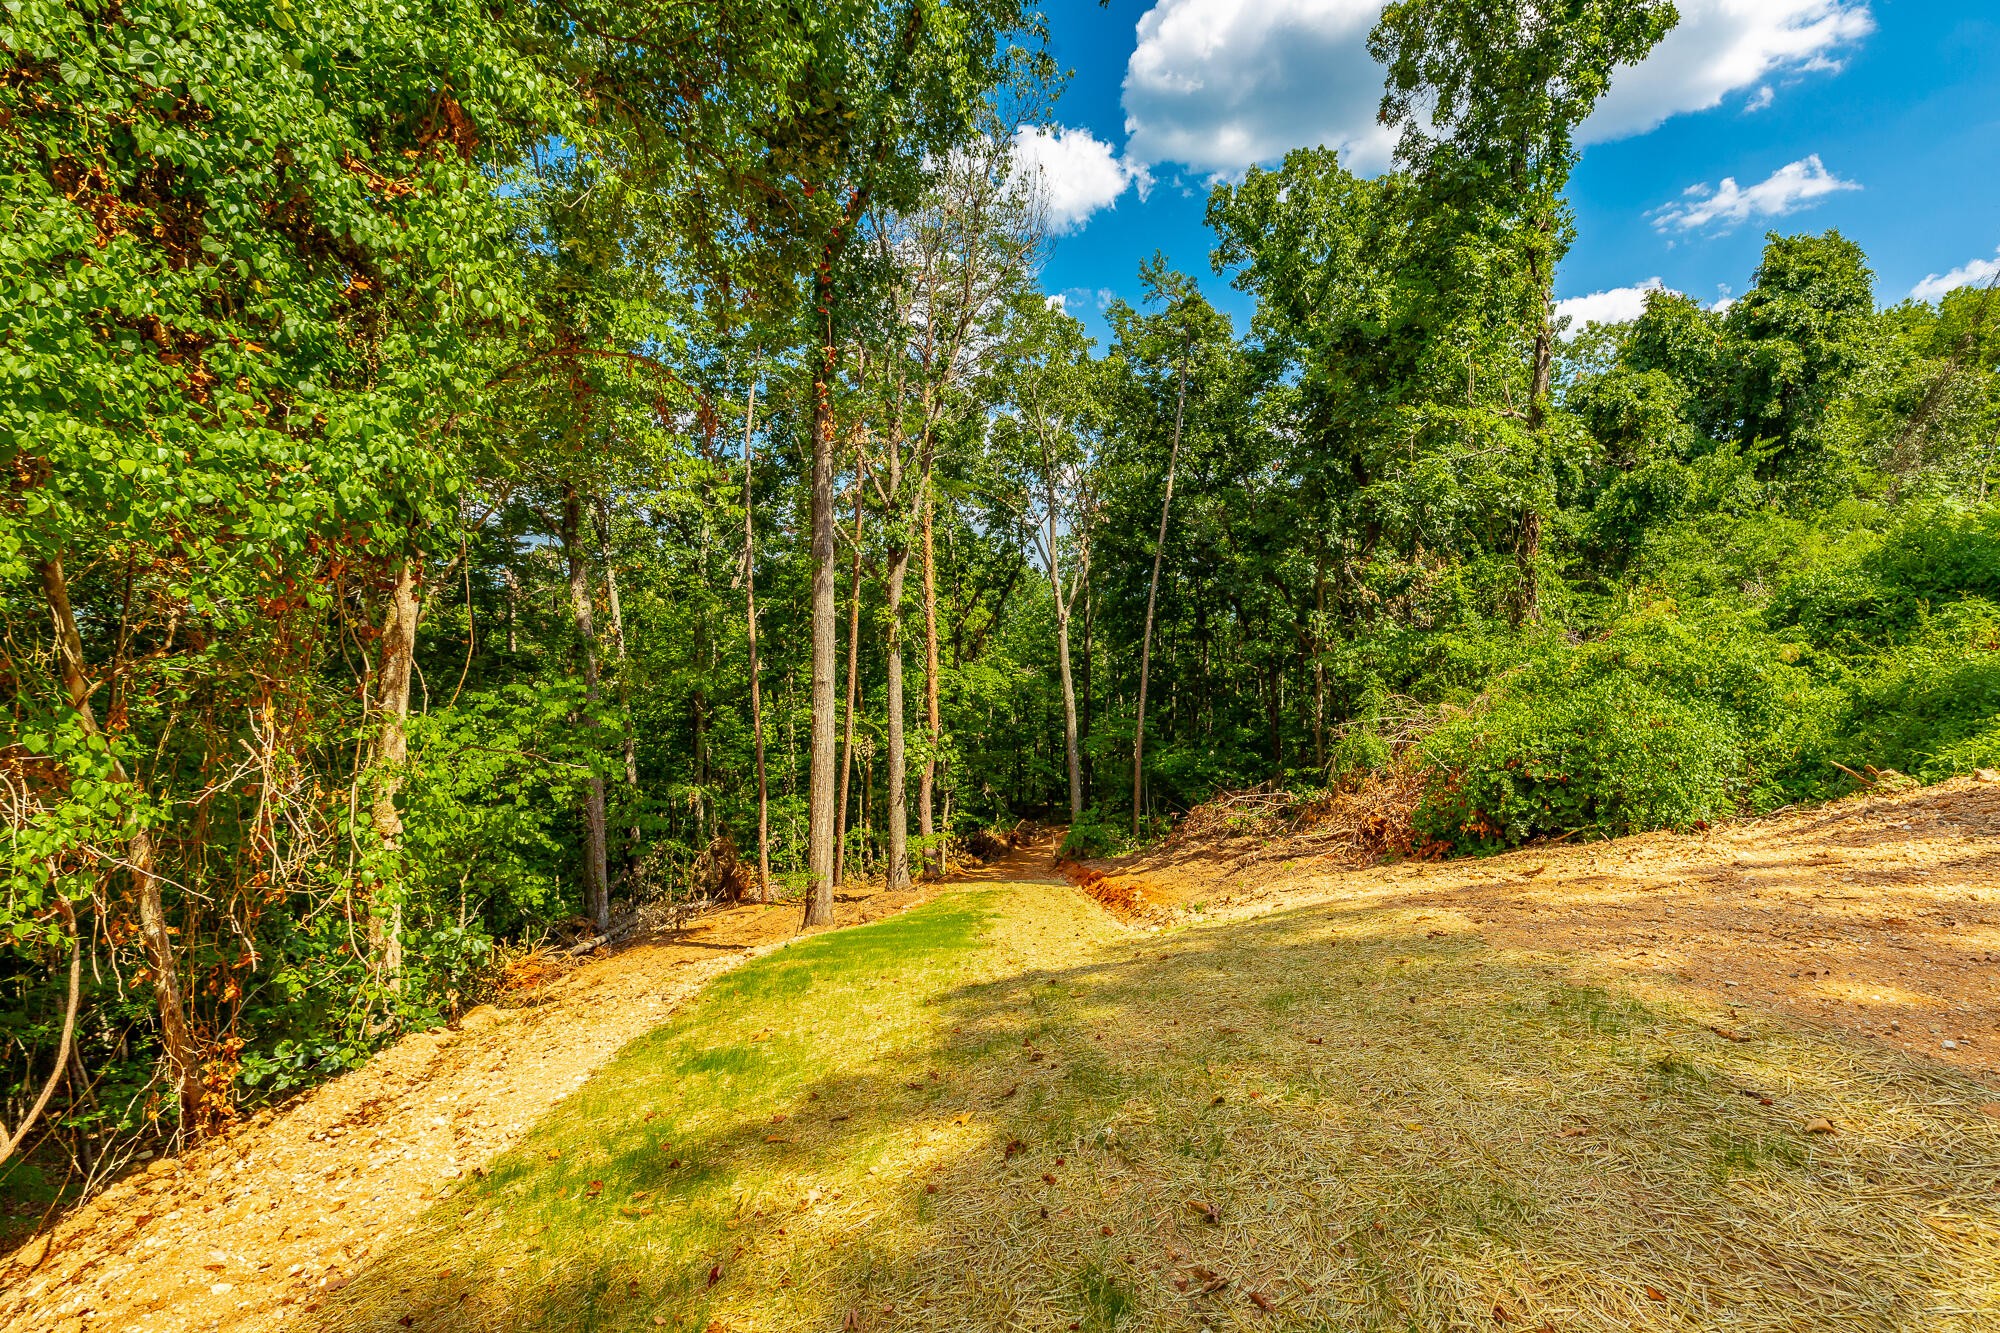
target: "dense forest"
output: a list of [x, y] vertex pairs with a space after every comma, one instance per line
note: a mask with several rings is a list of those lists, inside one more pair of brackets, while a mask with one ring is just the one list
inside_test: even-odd
[[836, 920], [838, 878], [932, 876], [975, 832], [1027, 818], [1067, 826], [1073, 855], [1122, 850], [1222, 789], [1410, 785], [1408, 853], [1436, 857], [1665, 828], [2000, 765], [2000, 338], [1988, 289], [1886, 306], [1860, 249], [1837, 233], [1771, 236], [1746, 292], [1724, 309], [1658, 291], [1635, 323], [1571, 328], [1556, 317], [1576, 125], [1675, 22], [1669, 3], [1520, 6], [1513, 34], [1462, 0], [1393, 4], [1374, 34], [1398, 165], [1367, 178], [1316, 148], [1212, 189], [1210, 268], [1256, 303], [1239, 328], [1163, 255], [1099, 344], [1041, 286], [1046, 206], [1011, 149], [1062, 86], [1023, 0], [709, 0], [704, 5], [351, 0], [17, 0], [0, 18], [0, 380], [0, 677], [7, 693], [0, 1123], [12, 1194], [46, 1200], [348, 1067], [391, 1038], [476, 1004], [519, 951], [605, 937], [638, 914], [726, 891], [788, 902], [809, 926]]

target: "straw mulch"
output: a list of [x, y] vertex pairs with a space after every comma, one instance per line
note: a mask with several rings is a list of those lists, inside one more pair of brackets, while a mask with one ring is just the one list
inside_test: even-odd
[[[1679, 991], [1615, 980], [1573, 956], [1492, 949], [1450, 911], [1332, 904], [1160, 933], [1114, 932], [1080, 896], [1013, 884], [985, 902], [995, 915], [971, 978], [868, 968], [866, 1009], [822, 1017], [834, 971], [816, 976], [812, 1001], [771, 1000], [755, 1017], [791, 1040], [810, 1030], [826, 1068], [787, 1103], [719, 1101], [700, 1123], [711, 1165], [691, 1181], [612, 1196], [618, 1150], [582, 1111], [617, 1109], [639, 1139], [679, 1088], [599, 1087], [563, 1122], [590, 1128], [545, 1169], [608, 1182], [578, 1205], [598, 1219], [590, 1228], [542, 1230], [497, 1199], [444, 1214], [362, 1301], [328, 1306], [318, 1328], [388, 1330], [413, 1309], [420, 1327], [907, 1331], [1319, 1329], [1971, 1333], [2000, 1329], [2000, 1119], [1976, 1083], [1888, 1052], [1784, 1028]], [[718, 1032], [712, 1067], [732, 1070], [736, 1049]]]

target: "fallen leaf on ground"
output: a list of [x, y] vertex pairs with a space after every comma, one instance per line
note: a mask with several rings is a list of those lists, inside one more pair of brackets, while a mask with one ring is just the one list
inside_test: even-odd
[[1197, 1199], [1188, 1199], [1185, 1206], [1190, 1210], [1202, 1214], [1204, 1220], [1212, 1224], [1219, 1223], [1220, 1219], [1218, 1207], [1212, 1203]]
[[958, 1114], [952, 1118], [952, 1124], [956, 1126], [963, 1126], [969, 1123], [973, 1119], [972, 1112], [967, 1111]]
[[1734, 1029], [1720, 1025], [1708, 1025], [1706, 1029], [1727, 1041], [1740, 1044], [1750, 1042], [1752, 1038]]
[[1804, 1127], [1804, 1132], [1808, 1134], [1829, 1135], [1835, 1133], [1835, 1127], [1830, 1120], [1822, 1117], [1809, 1120]]
[[1247, 1293], [1248, 1298], [1258, 1309], [1267, 1313], [1274, 1311], [1275, 1303], [1258, 1291], [1250, 1289]]

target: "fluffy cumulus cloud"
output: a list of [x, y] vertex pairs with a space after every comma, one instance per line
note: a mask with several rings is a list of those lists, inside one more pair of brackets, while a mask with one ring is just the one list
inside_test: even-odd
[[2000, 258], [1992, 259], [1975, 259], [1945, 274], [1931, 274], [1913, 288], [1910, 294], [1913, 299], [1926, 302], [1935, 302], [1950, 292], [1968, 286], [1984, 286], [1993, 282], [2000, 273]]
[[1591, 323], [1614, 324], [1634, 321], [1644, 313], [1648, 293], [1667, 290], [1662, 278], [1654, 277], [1636, 286], [1612, 289], [1558, 302], [1556, 309], [1558, 320], [1568, 319], [1571, 330], [1580, 329]]
[[1161, 0], [1138, 21], [1136, 48], [1129, 60], [1124, 85], [1128, 156], [1143, 162], [1177, 162], [1203, 172], [1233, 174], [1253, 163], [1272, 161], [1293, 147], [1322, 144], [1342, 149], [1344, 160], [1366, 170], [1388, 165], [1394, 137], [1374, 122], [1382, 91], [1382, 71], [1367, 54], [1366, 39], [1382, 8], [1376, 0]]
[[1875, 29], [1867, 0], [1676, 0], [1681, 22], [1640, 66], [1618, 72], [1608, 94], [1580, 133], [1585, 142], [1600, 142], [1646, 132], [1675, 114], [1713, 109], [1737, 93], [1749, 90], [1744, 110], [1762, 110], [1776, 101], [1776, 84], [1806, 73], [1838, 71], [1847, 52]]
[[1734, 178], [1724, 178], [1719, 186], [1699, 185], [1690, 188], [1680, 201], [1657, 210], [1651, 217], [1660, 231], [1728, 230], [1752, 219], [1776, 219], [1806, 208], [1831, 194], [1861, 189], [1858, 184], [1839, 178], [1829, 171], [1816, 153], [1784, 166], [1763, 181], [1744, 188]]
[[[1384, 76], [1366, 52], [1366, 40], [1382, 8], [1381, 0], [1159, 0], [1140, 20], [1124, 83], [1128, 160], [1146, 163], [1172, 162], [1225, 176], [1303, 145], [1336, 146], [1353, 169], [1372, 172], [1388, 165], [1395, 137], [1375, 122]], [[1681, 23], [1641, 66], [1621, 71], [1604, 103], [1581, 130], [1586, 143], [1643, 133], [1674, 114], [1710, 109], [1741, 92], [1748, 110], [1770, 105], [1784, 81], [1805, 73], [1837, 69], [1847, 49], [1874, 29], [1867, 0], [1679, 0]]]
[[1097, 212], [1114, 205], [1127, 189], [1136, 187], [1143, 198], [1152, 181], [1143, 165], [1135, 166], [1119, 159], [1113, 147], [1084, 129], [1058, 126], [1027, 126], [1017, 129], [1014, 146], [1015, 172], [1026, 187], [1035, 191], [1044, 206], [1049, 227], [1058, 234], [1076, 229]]

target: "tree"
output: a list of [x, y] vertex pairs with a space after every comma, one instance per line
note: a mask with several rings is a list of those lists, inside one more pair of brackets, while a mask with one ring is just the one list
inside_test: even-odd
[[[1132, 756], [1133, 801], [1132, 822], [1134, 837], [1139, 833], [1144, 809], [1144, 749], [1153, 629], [1185, 419], [1190, 375], [1200, 374], [1205, 364], [1219, 361], [1217, 350], [1232, 340], [1227, 320], [1206, 303], [1192, 279], [1169, 268], [1163, 255], [1156, 255], [1139, 269], [1148, 302], [1161, 304], [1158, 314], [1141, 318], [1124, 306], [1110, 312], [1118, 337], [1116, 352], [1121, 364], [1131, 376], [1166, 373], [1172, 386], [1172, 409], [1157, 536], [1152, 545], [1152, 572], [1148, 587], [1144, 625], [1141, 632]], [[1147, 386], [1134, 384], [1142, 402]]]
[[[1555, 350], [1554, 275], [1573, 233], [1564, 196], [1576, 159], [1575, 131], [1609, 89], [1615, 70], [1642, 60], [1679, 20], [1671, 0], [1573, 0], [1557, 6], [1534, 0], [1400, 0], [1387, 6], [1370, 37], [1369, 52], [1389, 69], [1379, 119], [1403, 132], [1397, 155], [1439, 200], [1472, 215], [1509, 241], [1521, 264], [1523, 313], [1532, 344], [1526, 411], [1528, 428], [1539, 433], [1547, 417]], [[1523, 576], [1521, 611], [1531, 621], [1542, 614], [1537, 572], [1542, 530], [1542, 509], [1532, 504], [1522, 509], [1517, 550]]]
[[1096, 519], [1090, 436], [1096, 425], [1096, 366], [1080, 322], [1046, 299], [1032, 294], [1017, 300], [1002, 378], [1002, 395], [1012, 410], [995, 422], [997, 483], [1005, 505], [1020, 521], [1048, 579], [1054, 614], [1057, 659], [1062, 691], [1064, 758], [1071, 825], [1083, 820], [1084, 796], [1077, 695], [1072, 665], [1071, 626], [1077, 600], [1090, 579], [1092, 530]]

